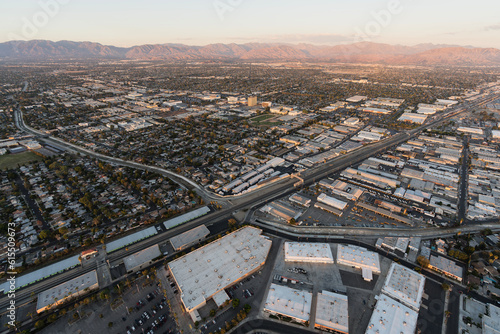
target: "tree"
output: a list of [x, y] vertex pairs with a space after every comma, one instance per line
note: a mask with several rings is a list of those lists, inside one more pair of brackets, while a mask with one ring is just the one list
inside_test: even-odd
[[422, 256], [418, 256], [417, 261], [421, 266], [423, 268], [428, 268], [428, 267], [430, 263], [429, 259], [425, 258], [427, 257]]
[[239, 306], [240, 302], [241, 301], [237, 298], [236, 298], [232, 300], [232, 306], [233, 308], [237, 308]]
[[211, 309], [209, 313], [210, 316], [213, 317], [215, 316], [216, 312], [216, 310], [215, 309]]
[[35, 324], [35, 328], [38, 329], [42, 329], [45, 325], [45, 324], [44, 320], [38, 320]]
[[448, 284], [444, 282], [441, 286], [444, 291], [449, 291], [450, 289], [450, 288], [449, 284]]

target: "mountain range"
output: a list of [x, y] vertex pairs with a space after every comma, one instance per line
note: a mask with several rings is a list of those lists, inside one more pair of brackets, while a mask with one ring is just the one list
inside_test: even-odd
[[32, 40], [30, 41], [12, 41], [0, 43], [0, 59], [21, 60], [87, 59], [133, 59], [156, 60], [262, 60], [283, 61], [288, 60], [317, 61], [351, 63], [383, 64], [400, 65], [449, 65], [472, 66], [500, 66], [500, 50], [492, 48], [479, 48], [450, 45], [421, 44], [414, 46], [393, 45], [368, 42], [362, 42], [350, 44], [333, 46], [322, 46], [307, 44], [256, 43], [238, 44], [213, 44], [202, 46], [192, 46], [181, 44], [148, 44], [129, 47], [119, 47], [90, 42]]

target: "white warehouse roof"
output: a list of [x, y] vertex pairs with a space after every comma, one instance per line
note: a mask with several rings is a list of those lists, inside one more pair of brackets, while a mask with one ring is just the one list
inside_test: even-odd
[[315, 327], [324, 328], [343, 333], [349, 333], [348, 326], [349, 321], [348, 312], [348, 300], [347, 296], [327, 291], [323, 291], [317, 294]]
[[376, 273], [380, 273], [380, 266], [379, 255], [364, 248], [356, 246], [346, 245], [340, 245], [339, 243], [337, 250], [337, 262], [344, 265], [357, 267], [362, 269], [365, 268], [370, 270]]
[[424, 276], [397, 263], [392, 263], [387, 277], [383, 287], [382, 292], [410, 307], [417, 311], [419, 310], [423, 293], [425, 280]]
[[414, 334], [416, 328], [418, 313], [410, 308], [385, 295], [380, 295], [375, 308], [370, 319], [368, 326], [365, 333], [368, 334], [396, 333], [401, 334]]
[[123, 259], [124, 264], [127, 272], [148, 262], [155, 258], [160, 256], [162, 254], [157, 243], [155, 245], [135, 253]]
[[209, 229], [205, 225], [201, 225], [197, 227], [171, 238], [170, 241], [174, 249], [181, 250], [195, 243], [209, 235], [210, 233]]
[[285, 261], [296, 262], [306, 262], [329, 263], [334, 263], [334, 261], [330, 245], [325, 243], [309, 243], [289, 242], [285, 242], [284, 250], [285, 252]]
[[244, 227], [169, 263], [169, 268], [179, 287], [183, 303], [188, 312], [203, 305], [218, 292], [233, 284], [242, 278], [257, 270], [265, 263], [272, 242], [261, 235], [261, 230], [253, 227]]
[[46, 309], [51, 305], [61, 304], [68, 298], [88, 292], [84, 289], [92, 289], [98, 287], [97, 272], [94, 270], [90, 272], [65, 282], [38, 294], [37, 303], [37, 312], [39, 313]]
[[271, 313], [275, 313], [290, 317], [303, 322], [309, 321], [312, 299], [312, 293], [304, 291], [293, 289], [286, 286], [283, 286], [272, 283], [269, 290], [266, 302], [265, 301], [264, 310]]

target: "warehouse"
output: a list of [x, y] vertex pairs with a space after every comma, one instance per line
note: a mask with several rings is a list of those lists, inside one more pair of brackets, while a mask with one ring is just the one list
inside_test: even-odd
[[356, 246], [344, 245], [338, 245], [337, 252], [337, 263], [343, 265], [350, 266], [361, 269], [365, 269], [369, 270], [365, 273], [369, 274], [368, 271], [375, 273], [380, 273], [380, 266], [379, 255], [364, 248]]
[[462, 283], [462, 279], [463, 272], [462, 268], [453, 261], [443, 257], [439, 256], [431, 255], [430, 260], [429, 268], [441, 273], [458, 281]]
[[327, 196], [326, 194], [322, 193], [317, 197], [317, 201], [337, 209], [340, 210], [344, 210], [347, 205], [347, 203], [343, 201], [341, 201], [335, 198]]
[[169, 263], [169, 269], [181, 293], [181, 299], [186, 310], [190, 312], [204, 306], [206, 302], [219, 292], [257, 271], [264, 265], [272, 242], [261, 235], [262, 230], [249, 226], [240, 229], [183, 256]]
[[97, 289], [98, 287], [97, 272], [94, 270], [90, 272], [65, 282], [61, 284], [38, 294], [37, 303], [37, 313], [40, 313], [51, 308], [64, 303], [68, 298], [77, 297], [86, 293], [91, 290]]
[[410, 308], [385, 295], [380, 295], [375, 308], [370, 319], [369, 324], [366, 330], [366, 334], [392, 333], [405, 334], [413, 334], [415, 333], [418, 316], [418, 313]]
[[264, 307], [264, 311], [273, 314], [289, 317], [296, 321], [304, 323], [310, 321], [310, 314], [312, 299], [312, 293], [283, 286], [272, 283], [270, 287]]
[[333, 264], [334, 261], [330, 245], [325, 243], [311, 243], [289, 242], [285, 242], [284, 249], [286, 262], [298, 262], [321, 263], [329, 263]]
[[152, 263], [152, 260], [162, 255], [160, 250], [158, 244], [152, 246], [141, 251], [135, 253], [123, 259], [124, 264], [127, 272], [129, 273], [138, 271], [148, 266]]
[[106, 245], [106, 251], [108, 254], [112, 252], [149, 237], [158, 233], [155, 227], [150, 227], [140, 231], [108, 243]]
[[412, 113], [403, 113], [401, 117], [397, 120], [403, 122], [408, 122], [420, 124], [423, 124], [426, 120], [428, 116], [427, 115]]
[[207, 237], [211, 233], [205, 225], [201, 225], [197, 227], [185, 232], [170, 239], [172, 246], [176, 251], [180, 251], [186, 249], [191, 246], [199, 243]]
[[323, 290], [317, 297], [315, 327], [317, 329], [327, 331], [332, 331], [336, 333], [349, 333], [348, 326], [349, 321], [348, 310], [348, 300], [347, 296]]
[[305, 207], [309, 207], [312, 200], [301, 195], [296, 193], [289, 197], [289, 201], [300, 205]]
[[424, 289], [425, 278], [424, 276], [397, 263], [392, 263], [383, 287], [381, 292], [417, 311], [419, 310]]

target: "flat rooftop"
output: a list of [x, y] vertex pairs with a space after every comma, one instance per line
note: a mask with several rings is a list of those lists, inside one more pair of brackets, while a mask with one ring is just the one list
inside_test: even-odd
[[262, 230], [247, 226], [225, 236], [169, 263], [169, 268], [181, 291], [181, 298], [188, 311], [195, 309], [202, 305], [215, 294], [238, 281], [242, 278], [261, 267], [265, 262], [272, 242], [261, 235]]
[[376, 273], [380, 273], [380, 264], [379, 255], [364, 248], [356, 246], [347, 245], [343, 245], [339, 244], [337, 250], [337, 262], [341, 264], [358, 267], [359, 268], [365, 268], [370, 270]]
[[123, 259], [126, 270], [129, 271], [153, 259], [162, 255], [162, 254], [157, 243], [155, 245], [135, 253]]
[[210, 212], [210, 209], [206, 206], [200, 208], [186, 213], [180, 216], [171, 219], [166, 221], [163, 223], [166, 229], [169, 229], [189, 221], [202, 216]]
[[345, 333], [349, 333], [348, 326], [349, 321], [348, 312], [348, 300], [347, 296], [327, 291], [324, 290], [317, 295], [316, 317], [315, 322], [316, 326], [325, 327], [340, 332]]
[[96, 269], [90, 272], [70, 280], [52, 288], [44, 291], [38, 294], [37, 303], [37, 310], [43, 309], [49, 305], [57, 302], [61, 302], [65, 299], [68, 298], [77, 293], [82, 293], [86, 288], [90, 288], [98, 283], [97, 278], [97, 274]]
[[424, 276], [397, 263], [392, 263], [383, 287], [382, 292], [410, 307], [417, 311], [419, 310], [423, 293], [425, 280]]
[[149, 237], [158, 233], [155, 227], [150, 227], [145, 229], [124, 237], [110, 242], [106, 244], [106, 252], [109, 253], [117, 250], [126, 246], [134, 243]]
[[284, 248], [285, 254], [285, 261], [302, 262], [309, 262], [334, 263], [334, 261], [330, 245], [325, 243], [311, 243], [289, 242], [285, 242]]
[[418, 316], [417, 312], [410, 308], [385, 295], [380, 295], [375, 308], [370, 319], [368, 326], [365, 333], [368, 334], [396, 333], [401, 334], [414, 334], [415, 332]]
[[182, 249], [194, 243], [200, 241], [198, 240], [203, 239], [210, 234], [209, 230], [205, 225], [201, 225], [197, 227], [185, 232], [170, 239], [170, 241], [174, 249]]
[[437, 256], [431, 255], [430, 260], [430, 265], [444, 272], [462, 279], [463, 271], [461, 267], [459, 266], [453, 261], [441, 256]]
[[483, 315], [482, 322], [483, 334], [500, 334], [500, 308], [492, 304], [488, 304], [489, 314], [490, 315]]
[[[15, 283], [17, 289], [30, 284], [57, 274], [63, 271], [74, 267], [80, 264], [79, 257], [81, 255], [76, 255], [71, 257], [49, 265], [42, 268], [34, 271], [30, 273], [17, 277]], [[0, 287], [5, 292], [9, 291], [10, 287], [9, 282], [4, 282]]]
[[266, 301], [264, 306], [264, 310], [272, 313], [276, 313], [296, 319], [304, 322], [309, 321], [312, 299], [312, 293], [283, 286], [272, 283], [270, 287]]

